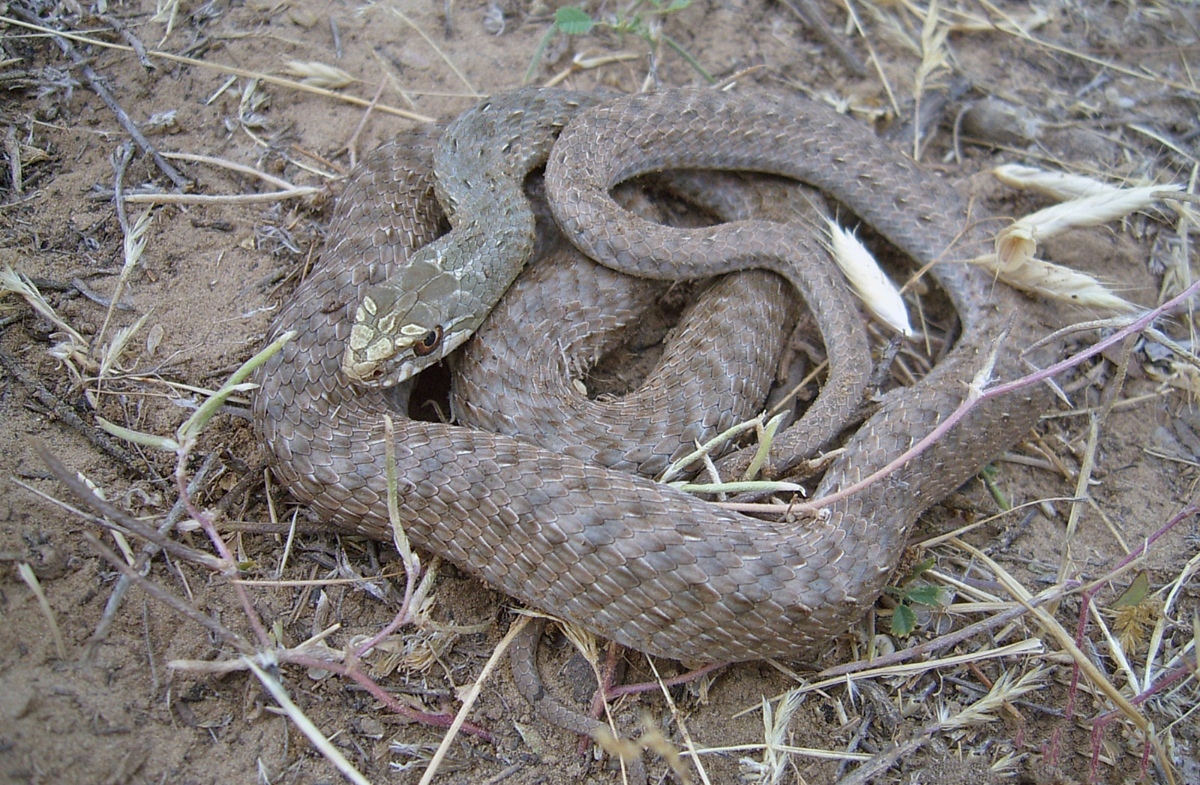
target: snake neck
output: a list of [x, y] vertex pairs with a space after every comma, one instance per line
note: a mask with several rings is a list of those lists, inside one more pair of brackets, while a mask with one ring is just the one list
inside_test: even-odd
[[437, 197], [452, 227], [449, 234], [415, 254], [382, 283], [367, 291], [357, 312], [341, 370], [357, 383], [369, 387], [387, 387], [405, 381], [455, 351], [475, 332], [533, 254], [536, 244], [536, 221], [523, 189], [530, 172], [544, 165], [561, 130], [580, 109], [598, 100], [586, 94], [530, 88], [506, 93], [480, 103], [448, 125], [434, 152]]

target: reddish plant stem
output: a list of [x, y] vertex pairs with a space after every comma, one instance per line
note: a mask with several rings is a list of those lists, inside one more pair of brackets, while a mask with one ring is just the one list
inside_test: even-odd
[[[279, 654], [281, 662], [328, 671], [342, 677], [352, 679], [362, 687], [371, 695], [391, 710], [414, 721], [431, 726], [446, 728], [453, 724], [454, 716], [445, 714], [431, 714], [418, 711], [399, 702], [367, 675], [363, 673], [356, 667], [352, 667], [282, 650]], [[463, 730], [490, 743], [494, 740], [488, 730], [468, 722], [463, 724]]]
[[[863, 488], [891, 474], [928, 449], [981, 402], [1004, 395], [1043, 381], [1079, 364], [1143, 330], [1158, 318], [1200, 292], [1199, 279], [1181, 293], [1157, 308], [1151, 310], [1108, 337], [1097, 342], [1085, 350], [1047, 368], [1034, 372], [1015, 380], [984, 389], [976, 388], [975, 383], [984, 384], [986, 380], [974, 380], [967, 397], [959, 407], [930, 433], [902, 455], [865, 479], [835, 493], [806, 503], [793, 505], [787, 508], [789, 512], [812, 513], [857, 493]], [[779, 512], [778, 508], [763, 505], [767, 511]]]
[[[187, 487], [187, 481], [184, 470], [190, 450], [185, 450], [178, 457], [175, 475], [178, 490], [188, 512], [200, 525], [223, 560], [227, 563], [229, 569], [235, 576], [238, 570], [236, 560], [210, 518], [193, 503]], [[265, 626], [253, 605], [243, 585], [230, 580], [230, 585], [242, 606], [248, 622], [256, 637], [260, 646], [267, 648], [274, 647]]]

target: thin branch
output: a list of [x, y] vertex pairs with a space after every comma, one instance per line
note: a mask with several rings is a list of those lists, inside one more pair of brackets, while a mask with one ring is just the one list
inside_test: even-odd
[[[10, 10], [24, 20], [23, 27], [35, 27], [49, 34], [56, 44], [78, 69], [90, 88], [104, 102], [117, 118], [122, 127], [144, 153], [152, 158], [158, 167], [179, 190], [189, 190], [193, 184], [161, 156], [154, 144], [153, 146], [104, 85], [85, 57], [78, 52], [69, 40], [70, 36], [56, 30], [39, 26], [40, 19], [15, 4]], [[120, 47], [129, 51], [136, 51], [131, 47]], [[11, 21], [1, 17], [2, 21]]]
[[253, 651], [251, 644], [241, 636], [200, 611], [188, 603], [164, 590], [144, 577], [120, 556], [105, 545], [92, 532], [84, 531], [83, 536], [100, 554], [113, 567], [153, 598], [161, 602], [182, 616], [191, 620], [207, 629], [220, 639], [227, 641], [243, 652], [248, 653]]

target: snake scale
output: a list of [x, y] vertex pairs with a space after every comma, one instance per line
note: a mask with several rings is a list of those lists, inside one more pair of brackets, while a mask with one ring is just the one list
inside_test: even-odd
[[[828, 507], [828, 515], [802, 522], [761, 520], [725, 511], [667, 486], [501, 435], [456, 426], [400, 419], [395, 434], [400, 514], [411, 541], [454, 562], [509, 595], [639, 650], [692, 663], [801, 656], [848, 626], [874, 602], [901, 554], [909, 528], [923, 510], [963, 482], [1033, 425], [1046, 403], [1035, 389], [978, 406], [934, 447], [875, 484]], [[676, 265], [712, 263], [706, 273], [761, 264], [748, 225], [736, 222], [702, 230], [666, 229], [628, 216], [608, 198], [611, 185], [644, 170], [675, 167], [748, 169], [799, 178], [834, 196], [920, 264], [950, 260], [973, 236], [965, 201], [954, 189], [886, 148], [869, 131], [824, 107], [799, 99], [685, 89], [618, 99], [583, 111], [557, 91], [519, 91], [485, 102], [474, 110], [479, 123], [441, 143], [439, 157], [463, 141], [470, 189], [482, 197], [479, 204], [447, 203], [455, 227], [472, 222], [525, 254], [533, 224], [504, 192], [549, 154], [547, 180], [553, 210], [570, 237], [606, 263], [647, 265], [655, 276], [677, 277]], [[437, 315], [434, 326], [422, 320], [452, 299], [466, 299], [427, 261], [447, 254], [445, 240], [423, 256], [413, 253], [440, 235], [436, 186], [423, 164], [412, 162], [412, 138], [380, 148], [352, 177], [339, 201], [322, 260], [278, 317], [269, 338], [295, 328], [300, 334], [259, 370], [254, 418], [282, 482], [336, 527], [388, 540], [383, 417], [388, 393], [353, 383], [343, 372], [343, 356], [363, 304], [412, 257], [426, 265], [419, 278], [438, 302], [409, 304], [407, 351], [435, 357], [463, 331], [460, 317]], [[955, 346], [924, 380], [888, 394], [826, 472], [815, 494], [819, 498], [868, 476], [929, 432], [965, 398], [966, 384], [986, 363], [1009, 315], [1022, 307], [1016, 295], [968, 267], [935, 263], [931, 272], [958, 310], [963, 330]], [[1032, 329], [1020, 318], [994, 358], [996, 377], [1019, 374], [1017, 351]]]

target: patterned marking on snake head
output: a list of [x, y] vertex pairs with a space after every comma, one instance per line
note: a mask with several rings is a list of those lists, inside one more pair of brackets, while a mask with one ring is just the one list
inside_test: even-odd
[[342, 371], [353, 381], [370, 386], [392, 386], [409, 378], [441, 358], [460, 344], [469, 334], [455, 317], [459, 286], [458, 276], [439, 267], [436, 255], [430, 254], [414, 256], [406, 270], [383, 285], [370, 287], [357, 308], [342, 361]]

